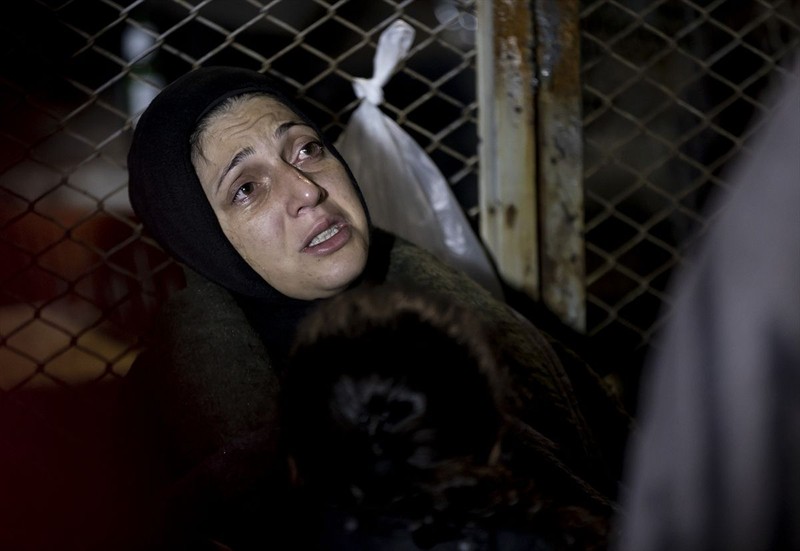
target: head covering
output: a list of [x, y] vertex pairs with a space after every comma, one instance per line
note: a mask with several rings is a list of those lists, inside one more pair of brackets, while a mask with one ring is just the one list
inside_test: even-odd
[[265, 93], [279, 100], [315, 130], [328, 150], [341, 161], [358, 192], [369, 220], [363, 196], [349, 168], [333, 145], [312, 121], [288, 98], [283, 84], [257, 71], [241, 68], [216, 66], [198, 68], [182, 76], [163, 89], [143, 113], [137, 124], [128, 156], [129, 196], [134, 212], [146, 229], [168, 253], [195, 271], [239, 295], [261, 299], [286, 299], [246, 263], [225, 236], [203, 190], [191, 161], [190, 137], [203, 117], [226, 99], [247, 93]]

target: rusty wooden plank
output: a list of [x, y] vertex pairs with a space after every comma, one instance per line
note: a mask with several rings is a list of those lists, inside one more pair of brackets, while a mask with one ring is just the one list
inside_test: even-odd
[[481, 236], [494, 259], [501, 275], [509, 285], [535, 298], [539, 296], [537, 220], [534, 92], [536, 84], [533, 66], [533, 20], [530, 3], [526, 0], [481, 0], [477, 4], [478, 24], [478, 76], [480, 152], [480, 206]]
[[478, 75], [481, 143], [480, 200], [481, 237], [494, 257], [500, 273], [507, 283], [543, 303], [568, 325], [579, 331], [585, 330], [585, 264], [583, 230], [582, 138], [578, 0], [485, 0], [478, 3]]

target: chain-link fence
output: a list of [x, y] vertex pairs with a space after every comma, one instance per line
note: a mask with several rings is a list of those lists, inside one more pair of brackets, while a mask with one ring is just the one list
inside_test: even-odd
[[138, 338], [154, 309], [180, 281], [180, 275], [151, 242], [142, 238], [127, 201], [126, 152], [135, 118], [162, 85], [198, 65], [229, 64], [270, 71], [284, 78], [301, 95], [315, 119], [331, 122], [323, 129], [334, 139], [357, 104], [350, 79], [371, 75], [374, 49], [379, 34], [393, 18], [402, 17], [416, 28], [417, 37], [406, 64], [386, 86], [384, 107], [427, 149], [473, 217], [477, 200], [474, 65], [474, 18], [471, 3], [427, 2], [239, 2], [66, 2], [60, 8], [29, 1], [24, 14], [7, 17], [10, 46], [4, 55], [5, 94], [3, 106], [2, 245], [3, 363], [0, 385], [5, 390], [94, 381], [123, 374], [130, 363]]
[[[800, 4], [790, 1], [672, 1], [631, 0], [625, 1], [583, 1], [581, 17], [583, 107], [587, 326], [591, 339], [610, 349], [639, 352], [635, 357], [643, 357], [669, 308], [667, 281], [707, 222], [706, 199], [725, 190], [728, 164], [746, 145], [754, 117], [772, 108], [762, 102], [762, 92], [785, 75], [786, 63], [800, 45]], [[627, 372], [621, 373], [629, 403], [634, 403], [639, 364], [635, 360]]]
[[[108, 386], [126, 373], [155, 310], [182, 281], [181, 271], [142, 233], [127, 203], [126, 153], [136, 116], [164, 84], [198, 65], [233, 64], [276, 73], [296, 89], [315, 118], [330, 121], [323, 129], [334, 139], [357, 104], [350, 78], [370, 76], [377, 37], [398, 16], [415, 26], [416, 38], [406, 62], [386, 85], [384, 107], [429, 153], [448, 180], [477, 231], [479, 215], [478, 98], [476, 91], [476, 1], [446, 0], [224, 0], [90, 0], [54, 1], [16, 0], [0, 6], [3, 41], [0, 50], [0, 444], [0, 491], [17, 497], [0, 505], [0, 523], [13, 530], [0, 530], [1, 548], [36, 549], [60, 536], [60, 549], [91, 549], [87, 540], [72, 540], [74, 516], [95, 527], [99, 516], [63, 514], [97, 477], [107, 450], [100, 445], [110, 432]], [[767, 108], [759, 98], [799, 42], [797, 3], [772, 1], [583, 1], [580, 12], [583, 101], [587, 335], [597, 343], [624, 351], [645, 350], [657, 328], [669, 275], [704, 222], [703, 204], [709, 195], [725, 187], [725, 166], [744, 147], [752, 115]], [[635, 366], [621, 378], [635, 387]]]
[[199, 65], [228, 64], [268, 71], [282, 77], [299, 93], [313, 118], [330, 122], [323, 129], [334, 140], [357, 103], [350, 79], [371, 76], [374, 52], [380, 32], [398, 16], [414, 26], [417, 35], [406, 62], [386, 85], [384, 107], [432, 156], [474, 222], [477, 202], [477, 182], [474, 2], [357, 0], [332, 2], [304, 0], [146, 1], [81, 0], [52, 2], [30, 0], [2, 4], [0, 22], [3, 34], [0, 115], [0, 283], [0, 455], [0, 492], [5, 496], [0, 511], [0, 549], [86, 549], [99, 539], [109, 519], [103, 508], [105, 461], [108, 457], [115, 381], [127, 372], [155, 310], [182, 281], [182, 273], [140, 229], [127, 201], [126, 153], [137, 116], [163, 84]]

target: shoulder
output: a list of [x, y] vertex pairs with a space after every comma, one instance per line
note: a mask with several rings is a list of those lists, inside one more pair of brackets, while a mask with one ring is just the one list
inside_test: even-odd
[[496, 314], [512, 316], [510, 308], [503, 302], [494, 297], [490, 292], [462, 271], [450, 266], [430, 252], [400, 237], [395, 236], [390, 240], [386, 281], [390, 283], [419, 288], [427, 292], [457, 299], [468, 306], [489, 308]]
[[145, 348], [136, 359], [125, 379], [127, 390], [136, 401], [145, 400], [159, 412], [164, 429], [171, 432], [174, 445], [197, 446], [199, 450], [180, 452], [190, 455], [206, 453], [229, 438], [247, 433], [269, 416], [270, 400], [276, 396], [278, 384], [264, 345], [249, 323], [243, 311], [229, 292], [187, 270], [187, 286], [172, 295], [164, 305], [147, 339]]
[[263, 345], [248, 320], [243, 310], [229, 291], [184, 267], [186, 278], [186, 286], [172, 293], [159, 310], [145, 339], [146, 349], [176, 359], [185, 354], [193, 356], [207, 352], [212, 353], [212, 357], [226, 347], [225, 342], [230, 343], [227, 347], [244, 346], [251, 352], [263, 353]]
[[241, 329], [249, 325], [241, 308], [229, 291], [192, 271], [185, 268], [187, 285], [172, 295], [165, 303], [161, 313], [159, 321], [163, 323], [180, 322], [174, 329], [181, 329], [207, 331], [211, 331], [226, 323], [233, 323], [233, 328]]

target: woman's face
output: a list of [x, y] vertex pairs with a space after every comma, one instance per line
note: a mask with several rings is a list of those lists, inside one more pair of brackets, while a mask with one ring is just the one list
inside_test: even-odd
[[278, 291], [290, 297], [308, 300], [331, 296], [345, 289], [362, 271], [366, 264], [369, 243], [368, 222], [359, 197], [343, 165], [322, 144], [318, 135], [287, 107], [271, 97], [252, 96], [236, 101], [233, 107], [213, 114], [199, 137], [200, 155], [193, 155], [193, 163], [201, 184], [226, 236], [248, 264]]

